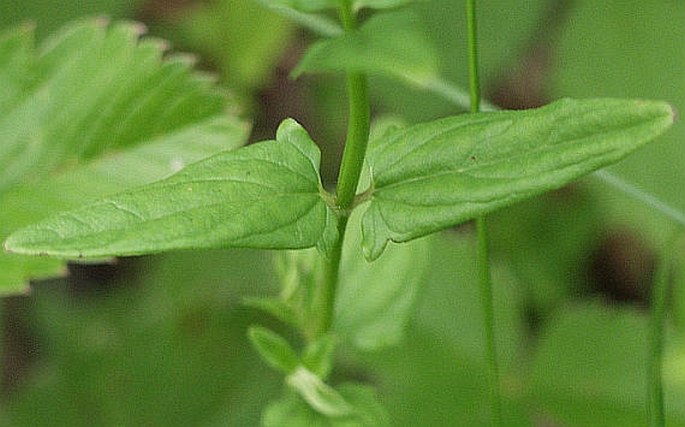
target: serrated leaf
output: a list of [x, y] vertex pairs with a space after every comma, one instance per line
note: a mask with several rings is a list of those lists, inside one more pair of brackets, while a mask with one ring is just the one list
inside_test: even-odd
[[373, 260], [381, 254], [388, 241], [404, 242], [462, 222], [540, 193], [560, 187], [594, 170], [618, 161], [666, 130], [674, 120], [673, 109], [664, 102], [603, 99], [578, 101], [565, 99], [539, 109], [462, 115], [422, 124], [398, 131], [369, 147], [368, 161], [372, 174], [372, 198], [362, 222], [364, 251], [367, 258]]
[[285, 120], [279, 128], [276, 141], [267, 141], [237, 150], [220, 153], [189, 166], [169, 178], [107, 198], [89, 206], [59, 215], [14, 233], [4, 244], [9, 251], [26, 254], [41, 254], [71, 258], [119, 256], [153, 253], [171, 250], [219, 247], [290, 248], [304, 248], [316, 245], [324, 233], [330, 213], [321, 196], [318, 169], [321, 154], [304, 129], [292, 120]]
[[299, 366], [299, 358], [288, 342], [282, 337], [274, 332], [262, 327], [255, 327], [249, 328], [248, 335], [254, 347], [259, 353], [263, 360], [273, 368], [281, 371], [286, 374], [292, 373]]
[[[67, 27], [44, 43], [39, 50], [34, 49], [32, 30], [27, 27], [9, 31], [0, 36], [0, 143], [0, 238], [4, 239], [12, 230], [36, 221], [50, 214], [88, 202], [107, 194], [164, 177], [185, 165], [220, 151], [243, 145], [249, 128], [225, 113], [230, 104], [224, 94], [213, 87], [206, 78], [193, 74], [188, 58], [170, 55], [163, 59], [164, 42], [140, 37], [143, 26], [131, 23], [119, 23], [109, 26], [103, 21], [90, 20]], [[22, 290], [27, 279], [59, 275], [64, 269], [59, 261], [26, 257], [2, 253], [0, 257], [0, 293]]]

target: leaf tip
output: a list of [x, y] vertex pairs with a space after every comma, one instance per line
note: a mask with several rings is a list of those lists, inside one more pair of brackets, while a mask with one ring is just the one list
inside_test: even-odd
[[674, 123], [679, 120], [679, 113], [677, 109], [673, 105], [669, 104], [667, 104], [670, 109], [671, 117], [671, 122]]

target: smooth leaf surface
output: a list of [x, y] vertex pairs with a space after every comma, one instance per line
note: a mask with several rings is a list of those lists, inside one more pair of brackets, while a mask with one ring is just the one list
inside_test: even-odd
[[326, 378], [329, 374], [333, 366], [333, 360], [336, 340], [330, 335], [325, 335], [306, 346], [301, 358], [303, 366], [321, 378]]
[[434, 239], [430, 238], [417, 240], [405, 245], [394, 245], [381, 257], [371, 264], [366, 261], [361, 249], [362, 236], [360, 230], [362, 212], [354, 212], [349, 223], [344, 245], [334, 323], [335, 331], [350, 341], [356, 348], [367, 351], [376, 351], [383, 348], [398, 345], [403, 339], [409, 320], [413, 314], [420, 293], [426, 281]]
[[259, 353], [263, 360], [269, 364], [270, 366], [287, 374], [292, 373], [297, 367], [299, 363], [299, 358], [288, 342], [282, 337], [274, 332], [262, 327], [253, 326], [248, 330], [248, 335], [254, 347]]
[[[360, 224], [363, 209], [359, 209], [350, 217], [344, 242], [335, 310], [333, 330], [340, 339], [363, 351], [375, 351], [400, 344], [427, 276], [434, 239], [430, 237], [401, 245], [394, 245], [379, 259], [369, 264], [364, 258], [361, 248], [362, 237]], [[292, 323], [292, 317], [285, 313], [298, 313], [296, 327], [307, 332], [313, 323], [308, 320], [317, 315], [316, 290], [323, 279], [324, 262], [314, 250], [286, 252], [281, 258], [283, 274], [281, 280], [283, 287], [279, 301], [284, 302], [285, 307], [275, 302], [258, 304], [261, 308], [282, 320]]]
[[[566, 22], [560, 29], [558, 45], [552, 51], [549, 85], [553, 95], [578, 97], [595, 96], [626, 97], [645, 97], [668, 100], [680, 114], [685, 108], [685, 75], [681, 71], [685, 66], [685, 16], [682, 2], [643, 2], [636, 0], [608, 0], [603, 2], [581, 1], [573, 4]], [[685, 181], [685, 170], [682, 166], [685, 161], [685, 122], [679, 119], [659, 144], [650, 145], [637, 156], [633, 156], [610, 168], [609, 172], [646, 195], [640, 199], [656, 209], [645, 209], [625, 197], [617, 197], [615, 188], [599, 189], [599, 196], [610, 212], [610, 220], [620, 226], [629, 227], [657, 246], [663, 244], [670, 235], [671, 222], [656, 212], [665, 206], [671, 214], [667, 215], [681, 223], [685, 217], [685, 199], [681, 184]], [[612, 203], [604, 203], [608, 198]]]
[[[260, 2], [266, 5], [271, 6], [287, 7], [296, 10], [306, 12], [316, 12], [328, 9], [337, 9], [340, 5], [340, 0], [260, 0]], [[418, 0], [353, 0], [353, 9], [369, 8], [378, 9], [384, 9], [398, 7]]]
[[[647, 367], [647, 317], [636, 310], [625, 308], [609, 308], [593, 304], [568, 307], [557, 315], [541, 335], [539, 347], [533, 359], [530, 385], [532, 401], [559, 423], [600, 427], [610, 425], [643, 426], [648, 424], [646, 395]], [[667, 334], [663, 365], [664, 391], [667, 426], [685, 426], [685, 369], [685, 345], [672, 334]]]
[[[88, 202], [107, 194], [167, 176], [185, 165], [220, 151], [237, 147], [246, 142], [248, 127], [228, 114], [227, 110], [234, 108], [225, 95], [202, 76], [193, 74], [191, 64], [187, 57], [170, 55], [163, 57], [165, 43], [151, 38], [141, 38], [142, 26], [130, 23], [118, 23], [107, 26], [107, 22], [91, 20], [69, 26], [35, 49], [31, 28], [20, 28], [0, 35], [0, 157], [0, 238], [4, 240], [13, 230], [41, 219], [50, 214]], [[27, 279], [58, 275], [63, 271], [62, 262], [3, 253], [0, 257], [0, 292], [16, 292], [25, 288]]]
[[295, 371], [290, 374], [286, 379], [287, 384], [293, 388], [309, 405], [312, 408], [321, 414], [330, 417], [340, 417], [352, 415], [354, 411], [353, 407], [334, 389], [325, 383], [314, 373], [303, 367], [298, 367]]
[[287, 120], [278, 128], [277, 141], [267, 141], [237, 150], [220, 153], [189, 166], [167, 179], [107, 198], [90, 206], [62, 214], [13, 234], [6, 242], [6, 249], [27, 254], [44, 254], [65, 257], [97, 257], [154, 253], [167, 250], [216, 247], [294, 248], [310, 247], [317, 244], [334, 214], [327, 208], [320, 195], [318, 169], [320, 153], [305, 131], [295, 121]]
[[376, 15], [367, 21], [359, 30], [342, 35], [336, 38], [320, 41], [311, 46], [292, 74], [296, 76], [306, 72], [337, 71], [358, 71], [367, 73], [391, 75], [412, 82], [423, 82], [436, 79], [438, 67], [437, 56], [433, 47], [426, 39], [419, 20], [415, 14], [406, 12], [394, 12]]
[[371, 202], [363, 218], [364, 251], [368, 259], [375, 259], [380, 255], [388, 241], [404, 242], [462, 222], [540, 193], [563, 186], [589, 172], [620, 160], [666, 130], [673, 123], [674, 111], [664, 102], [600, 99], [583, 101], [562, 100], [542, 108], [533, 110], [484, 113], [451, 117], [397, 131], [371, 145], [367, 156], [372, 176]]
[[222, 82], [242, 94], [249, 94], [266, 83], [283, 55], [283, 47], [293, 35], [294, 27], [282, 17], [267, 10], [252, 0], [219, 0], [196, 5], [185, 12], [181, 20], [173, 19], [170, 37], [183, 37], [185, 45], [197, 52], [202, 52], [204, 56], [209, 56], [216, 62], [222, 77]]
[[383, 406], [379, 403], [374, 390], [367, 386], [354, 383], [344, 383], [337, 388], [340, 395], [354, 407], [355, 413], [349, 416], [337, 417], [328, 417], [317, 412], [300, 397], [291, 393], [272, 403], [265, 409], [262, 420], [264, 426], [271, 427], [279, 427], [288, 426], [297, 427], [301, 426], [324, 427], [380, 427], [390, 425], [389, 415]]

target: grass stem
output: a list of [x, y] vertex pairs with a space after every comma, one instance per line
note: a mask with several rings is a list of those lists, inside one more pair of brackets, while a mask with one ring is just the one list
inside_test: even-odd
[[650, 300], [651, 310], [648, 341], [649, 345], [648, 358], [648, 403], [649, 425], [653, 427], [665, 427], [665, 420], [662, 375], [662, 362], [664, 342], [664, 327], [666, 312], [666, 302], [673, 245], [669, 244], [663, 252], [656, 272]]
[[[484, 326], [484, 333], [486, 344], [486, 354], [488, 370], [487, 374], [490, 391], [490, 404], [492, 424], [496, 426], [502, 426], [501, 401], [499, 378], [499, 368], [496, 349], [493, 292], [489, 261], [487, 224], [485, 216], [476, 219], [478, 261], [478, 271]], [[468, 42], [468, 58], [470, 101], [470, 113], [476, 113], [480, 111], [481, 98], [480, 83], [478, 67], [478, 48], [476, 7], [475, 0], [466, 0], [466, 7]]]

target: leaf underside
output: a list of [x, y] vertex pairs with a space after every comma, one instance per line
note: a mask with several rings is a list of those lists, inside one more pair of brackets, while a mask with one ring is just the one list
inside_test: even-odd
[[565, 99], [536, 110], [483, 113], [452, 117], [396, 131], [375, 142], [369, 147], [368, 160], [372, 176], [372, 197], [362, 223], [365, 256], [372, 261], [381, 254], [388, 241], [403, 242], [452, 226], [537, 194], [560, 187], [592, 171], [618, 161], [660, 134], [672, 124], [674, 113], [668, 104], [660, 102], [605, 99], [576, 101]]

